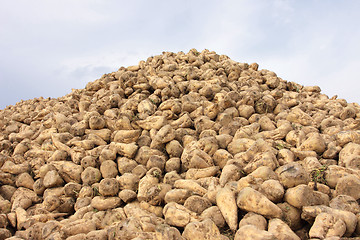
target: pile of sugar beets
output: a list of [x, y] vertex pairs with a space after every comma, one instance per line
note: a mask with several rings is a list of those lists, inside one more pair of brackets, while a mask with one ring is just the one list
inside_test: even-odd
[[59, 98], [40, 98], [19, 102], [0, 111], [0, 239], [37, 239], [66, 240], [98, 239], [208, 240], [297, 239], [343, 239], [360, 236], [360, 105], [322, 94], [317, 86], [307, 86], [285, 81], [269, 70], [258, 70], [258, 64], [239, 63], [209, 50], [199, 52], [193, 48], [187, 54], [166, 52], [161, 55], [151, 57], [135, 66], [120, 69], [86, 85], [85, 89], [73, 89], [71, 93]]

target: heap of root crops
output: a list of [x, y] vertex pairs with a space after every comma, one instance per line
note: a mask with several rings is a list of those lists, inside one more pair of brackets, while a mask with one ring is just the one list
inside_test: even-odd
[[199, 52], [192, 48], [188, 54], [166, 52], [158, 56], [151, 57], [135, 66], [120, 69], [86, 85], [85, 89], [76, 89], [66, 96], [55, 99], [40, 98], [19, 102], [0, 111], [0, 239], [110, 239], [215, 239], [331, 239], [360, 236], [360, 106], [335, 97], [330, 99], [316, 86], [304, 86], [281, 79], [272, 71], [258, 69], [258, 64], [237, 63], [226, 56], [206, 50]]

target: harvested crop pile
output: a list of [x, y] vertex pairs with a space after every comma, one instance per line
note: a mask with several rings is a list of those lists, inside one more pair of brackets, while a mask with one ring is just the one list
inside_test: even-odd
[[138, 66], [124, 67], [87, 84], [85, 89], [78, 90], [57, 99], [35, 99], [21, 102], [0, 111], [0, 239], [14, 236], [10, 239], [152, 239], [158, 240], [177, 239], [317, 239], [360, 236], [360, 106], [335, 97], [329, 99], [317, 86], [307, 87], [280, 79], [274, 72], [258, 69], [258, 65], [235, 62], [226, 56], [205, 50], [200, 52], [193, 49], [188, 53], [164, 53], [139, 62]]

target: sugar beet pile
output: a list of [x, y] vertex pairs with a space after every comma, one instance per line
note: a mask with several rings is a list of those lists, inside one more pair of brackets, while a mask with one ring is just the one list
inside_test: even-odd
[[0, 239], [98, 239], [192, 239], [335, 239], [360, 236], [360, 106], [335, 97], [330, 99], [316, 86], [306, 87], [279, 78], [274, 72], [258, 69], [258, 65], [235, 62], [226, 56], [205, 50], [201, 52], [192, 49], [188, 54], [164, 52], [162, 55], [151, 57], [135, 66], [120, 69], [86, 85], [85, 89], [76, 89], [66, 96], [55, 99], [40, 98], [19, 102], [0, 111]]

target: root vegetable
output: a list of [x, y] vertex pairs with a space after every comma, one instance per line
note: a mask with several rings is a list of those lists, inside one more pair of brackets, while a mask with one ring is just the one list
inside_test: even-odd
[[17, 179], [15, 184], [16, 184], [17, 187], [25, 187], [31, 189], [33, 189], [34, 181], [30, 174], [28, 173], [23, 173], [19, 175]]
[[138, 176], [131, 173], [126, 173], [121, 176], [117, 178], [118, 181], [120, 185], [120, 189], [123, 190], [123, 189], [127, 189], [135, 191], [137, 190], [138, 186], [140, 180]]
[[0, 239], [7, 239], [11, 237], [12, 235], [12, 234], [9, 230], [4, 228], [0, 228]]
[[300, 150], [309, 151], [314, 151], [318, 154], [322, 154], [326, 149], [326, 145], [324, 140], [319, 133], [312, 133], [308, 135], [306, 140], [303, 142], [299, 148]]
[[175, 202], [179, 204], [184, 204], [185, 200], [192, 195], [191, 191], [187, 189], [173, 189], [166, 193], [165, 197], [165, 201], [166, 203]]
[[244, 175], [241, 169], [237, 166], [233, 164], [228, 164], [223, 167], [220, 177], [220, 184], [223, 188], [225, 185], [225, 184], [231, 181], [236, 181], [240, 179]]
[[296, 186], [300, 184], [307, 184], [310, 180], [309, 174], [305, 170], [299, 163], [295, 162], [293, 163], [289, 163], [278, 168], [277, 168], [275, 172], [277, 173], [279, 180], [282, 184], [284, 187], [289, 188]]
[[278, 180], [278, 178], [276, 174], [270, 167], [266, 166], [261, 166], [251, 173], [250, 175], [256, 178], [259, 178], [265, 181], [268, 180], [272, 179], [274, 180]]
[[99, 193], [103, 196], [113, 196], [117, 195], [119, 191], [120, 185], [116, 179], [114, 178], [107, 178], [101, 180], [99, 186]]
[[112, 147], [117, 153], [125, 157], [132, 158], [135, 156], [137, 149], [138, 151], [138, 146], [134, 143], [127, 144], [125, 143], [116, 143], [112, 142], [110, 145], [110, 149]]
[[[352, 213], [347, 211], [340, 210], [331, 208], [324, 205], [320, 205], [316, 206], [307, 206], [303, 208], [302, 214], [302, 218], [306, 220], [309, 220], [318, 216], [320, 215], [318, 214], [324, 213], [332, 215], [336, 218], [334, 219], [340, 219], [344, 222], [346, 226], [346, 230], [344, 234], [344, 236], [351, 236], [351, 234], [355, 231], [357, 220], [356, 216]], [[326, 218], [331, 217], [327, 215], [323, 215], [319, 220], [319, 222], [324, 222], [320, 219], [322, 218]], [[341, 222], [338, 224], [341, 225]]]
[[140, 120], [136, 122], [141, 128], [146, 130], [157, 129], [157, 130], [164, 126], [166, 122], [166, 118], [163, 116], [149, 116], [144, 120]]
[[330, 207], [336, 209], [348, 211], [352, 212], [355, 214], [356, 214], [360, 213], [360, 207], [356, 200], [352, 197], [347, 195], [338, 195], [338, 196], [332, 199], [331, 200], [329, 204]]
[[290, 204], [295, 207], [300, 208], [304, 206], [321, 205], [321, 204], [326, 205], [330, 204], [329, 203], [329, 196], [325, 194], [318, 191], [313, 191], [309, 186], [302, 184], [292, 188], [289, 188], [286, 192], [284, 196], [284, 200]]
[[[149, 174], [150, 170], [139, 182], [138, 193], [138, 200], [141, 201], [147, 200], [149, 196], [148, 195], [150, 188], [152, 188], [155, 184], [155, 186], [159, 183], [159, 179], [151, 174]], [[157, 171], [157, 174], [161, 174], [161, 170]]]
[[268, 231], [258, 229], [258, 228], [252, 225], [245, 225], [238, 229], [235, 235], [234, 240], [273, 240], [277, 239], [273, 234], [268, 232]]
[[27, 172], [29, 171], [30, 167], [28, 163], [16, 164], [10, 161], [6, 161], [1, 168], [2, 171], [8, 173], [17, 175], [22, 173]]
[[84, 157], [81, 161], [81, 165], [85, 170], [88, 167], [96, 167], [97, 165], [97, 163], [96, 158], [95, 158], [91, 156], [88, 156]]
[[338, 237], [342, 237], [344, 234], [346, 230], [346, 226], [344, 222], [340, 219], [336, 219], [333, 215], [325, 213], [320, 213], [315, 219], [315, 221], [309, 232], [309, 236], [313, 238], [323, 238]]
[[170, 157], [175, 157], [179, 158], [181, 155], [183, 151], [183, 148], [180, 143], [176, 140], [172, 140], [166, 144], [166, 150]]
[[61, 178], [59, 174], [56, 170], [52, 170], [48, 172], [47, 172], [45, 176], [43, 181], [43, 185], [47, 188], [57, 187], [61, 186], [64, 182], [62, 178]]
[[251, 139], [245, 138], [238, 138], [234, 139], [233, 140], [230, 144], [229, 144], [227, 148], [228, 148], [229, 152], [234, 155], [240, 152], [245, 152], [248, 148], [249, 150], [250, 146], [255, 142]]
[[185, 200], [184, 205], [185, 207], [194, 212], [200, 215], [204, 210], [208, 208], [212, 205], [210, 201], [207, 199], [206, 198], [194, 195], [195, 196], [191, 196]]
[[216, 203], [218, 206], [226, 222], [231, 230], [234, 231], [238, 228], [238, 213], [235, 194], [231, 189], [227, 188], [222, 188], [217, 192], [216, 199]]
[[60, 204], [60, 199], [58, 197], [51, 195], [44, 198], [43, 203], [42, 203], [45, 209], [50, 212], [55, 210], [59, 207], [61, 203]]
[[281, 220], [279, 219], [270, 219], [269, 222], [268, 231], [274, 235], [277, 239], [282, 240], [300, 240], [300, 237], [299, 237], [292, 231], [288, 225]]
[[91, 185], [100, 181], [101, 177], [101, 171], [100, 173], [99, 169], [92, 167], [87, 167], [81, 174], [81, 179], [84, 184], [86, 184]]
[[245, 118], [248, 119], [254, 112], [255, 114], [255, 108], [254, 110], [253, 106], [247, 105], [241, 105], [240, 107], [239, 105], [238, 111], [239, 109], [239, 114], [240, 116]]
[[98, 130], [101, 129], [105, 127], [105, 123], [104, 119], [99, 116], [93, 116], [89, 118], [89, 125], [90, 129], [94, 130]]
[[162, 172], [164, 169], [166, 161], [165, 158], [157, 155], [153, 155], [155, 156], [151, 156], [147, 162], [146, 166], [147, 168], [148, 169], [152, 169], [150, 168], [156, 167], [160, 169]]
[[224, 218], [218, 206], [211, 206], [203, 211], [200, 216], [200, 219], [204, 219], [203, 220], [207, 218], [211, 219], [216, 225], [218, 228], [222, 228], [224, 227], [226, 223]]
[[137, 165], [136, 161], [125, 157], [120, 157], [118, 158], [117, 159], [117, 163], [118, 169], [119, 171], [122, 175], [126, 173], [130, 173]]
[[85, 132], [86, 135], [95, 135], [99, 137], [106, 142], [109, 142], [110, 141], [111, 133], [112, 133], [110, 129], [102, 129], [98, 130], [86, 129]]
[[184, 239], [181, 235], [181, 234], [177, 228], [168, 226], [169, 225], [159, 225], [161, 226], [157, 226], [155, 230], [155, 239], [163, 240], [167, 239], [176, 240], [174, 239], [184, 240]]
[[270, 218], [275, 217], [279, 218], [282, 216], [282, 212], [280, 208], [273, 203], [261, 193], [249, 187], [246, 187], [240, 191], [237, 197], [237, 206], [241, 209], [248, 211], [250, 211], [263, 215]]
[[121, 143], [125, 143], [127, 144], [136, 142], [140, 136], [141, 132], [141, 130], [118, 130], [113, 133], [113, 141]]
[[350, 176], [345, 176], [339, 179], [339, 180], [335, 188], [336, 192], [336, 195], [347, 195], [352, 197], [357, 200], [360, 198], [360, 194], [358, 191], [358, 190], [360, 186], [360, 178], [357, 177], [353, 175], [348, 175]]
[[106, 240], [108, 239], [108, 235], [106, 230], [93, 230], [86, 234], [86, 239], [93, 239]]
[[189, 143], [191, 144], [185, 146], [183, 153], [181, 157], [181, 162], [186, 170], [190, 168], [206, 168], [212, 166], [213, 166], [213, 161], [211, 157], [205, 152], [199, 149], [195, 146], [196, 142]]
[[100, 163], [101, 163], [105, 161], [110, 160], [115, 161], [116, 159], [116, 152], [113, 150], [112, 150], [107, 147], [103, 148], [99, 156], [99, 159]]
[[271, 201], [275, 203], [276, 203], [280, 202], [283, 198], [285, 191], [283, 186], [279, 181], [271, 179], [264, 181], [260, 186], [261, 192]]
[[141, 165], [137, 165], [131, 172], [133, 174], [139, 177], [140, 178], [142, 178], [147, 172], [147, 168], [145, 166]]
[[244, 217], [240, 220], [239, 225], [239, 229], [243, 226], [248, 225], [252, 225], [256, 227], [261, 230], [266, 230], [267, 228], [267, 222], [265, 218], [261, 215], [251, 212], [249, 212], [244, 215]]
[[0, 186], [0, 194], [4, 199], [9, 200], [10, 200], [12, 196], [17, 189], [13, 186], [7, 185], [4, 185]]
[[339, 166], [344, 166], [344, 167], [353, 169], [360, 170], [359, 166], [358, 165], [358, 161], [359, 161], [358, 157], [360, 153], [360, 145], [358, 144], [352, 143], [348, 143], [348, 144], [344, 146], [344, 148], [340, 151], [339, 156]]
[[63, 161], [67, 159], [68, 155], [69, 154], [65, 151], [61, 150], [56, 150], [47, 161], [47, 162], [58, 161]]
[[218, 142], [219, 148], [223, 149], [227, 148], [227, 147], [232, 140], [234, 138], [230, 135], [226, 134], [218, 134], [220, 135], [216, 135], [215, 137]]
[[165, 166], [165, 170], [166, 172], [170, 172], [174, 171], [176, 172], [180, 172], [181, 166], [181, 162], [180, 158], [170, 158], [167, 162], [166, 160]]
[[123, 202], [128, 203], [136, 199], [137, 195], [136, 192], [133, 191], [128, 189], [123, 189], [125, 190], [120, 191], [118, 195]]
[[24, 227], [23, 226], [27, 219], [27, 215], [26, 211], [22, 208], [21, 207], [17, 207], [15, 210], [16, 215], [17, 229], [20, 230]]
[[212, 220], [208, 219], [205, 220], [201, 222], [194, 222], [190, 223], [186, 226], [182, 235], [185, 239], [192, 239], [196, 240], [207, 239], [221, 239], [221, 235], [219, 230]]
[[224, 149], [220, 149], [216, 151], [213, 156], [214, 164], [222, 169], [230, 159], [233, 159], [233, 155], [229, 153], [229, 152]]
[[210, 177], [214, 176], [218, 174], [220, 169], [218, 166], [212, 166], [214, 167], [210, 167], [202, 169], [193, 169], [195, 168], [189, 169], [186, 173], [186, 179], [192, 179], [196, 180], [202, 178]]
[[286, 202], [282, 203], [277, 204], [277, 205], [283, 212], [283, 218], [282, 220], [287, 223], [292, 230], [297, 230], [300, 228], [301, 228], [302, 223], [301, 214], [301, 210], [291, 205]]
[[121, 199], [118, 197], [109, 197], [95, 196], [91, 201], [91, 206], [96, 209], [100, 211], [108, 210], [109, 209], [113, 209], [120, 206], [121, 204]]
[[113, 178], [117, 176], [118, 174], [117, 164], [114, 161], [110, 160], [106, 160], [101, 163], [100, 168], [101, 176], [102, 174], [103, 178]]
[[354, 175], [358, 177], [360, 177], [360, 171], [347, 168], [335, 165], [331, 165], [327, 167], [327, 168], [324, 172], [324, 177], [329, 187], [334, 188], [335, 188], [338, 182], [342, 177], [350, 175]]
[[82, 179], [81, 176], [82, 176], [83, 168], [79, 165], [76, 164], [72, 162], [64, 161], [65, 162], [60, 162], [61, 165], [60, 166], [58, 170], [58, 171], [62, 178], [64, 180], [67, 182], [73, 182], [80, 183]]
[[163, 207], [159, 206], [154, 206], [148, 203], [148, 202], [143, 201], [141, 202], [140, 203], [140, 207], [145, 210], [146, 210], [151, 213], [153, 213], [158, 217], [163, 217]]
[[298, 108], [293, 108], [293, 109], [288, 115], [286, 119], [287, 120], [294, 123], [298, 123], [304, 126], [308, 126], [312, 124], [313, 124], [313, 119], [306, 113], [299, 108], [297, 107]]
[[4, 200], [0, 199], [0, 207], [1, 213], [9, 213], [11, 210], [11, 202], [7, 200]]
[[201, 196], [202, 196], [207, 192], [206, 189], [201, 186], [196, 181], [192, 180], [186, 180], [180, 179], [176, 181], [175, 180], [174, 187], [182, 189], [186, 189], [194, 192], [195, 193], [200, 195]]
[[184, 227], [189, 223], [197, 220], [196, 215], [196, 214], [187, 209], [183, 206], [174, 202], [171, 202], [164, 206], [163, 213], [165, 218], [165, 222], [170, 225], [180, 227]]
[[88, 233], [92, 231], [96, 230], [96, 226], [94, 222], [92, 221], [87, 221], [84, 219], [80, 219], [67, 224], [62, 228], [66, 236], [72, 236], [83, 233]]

